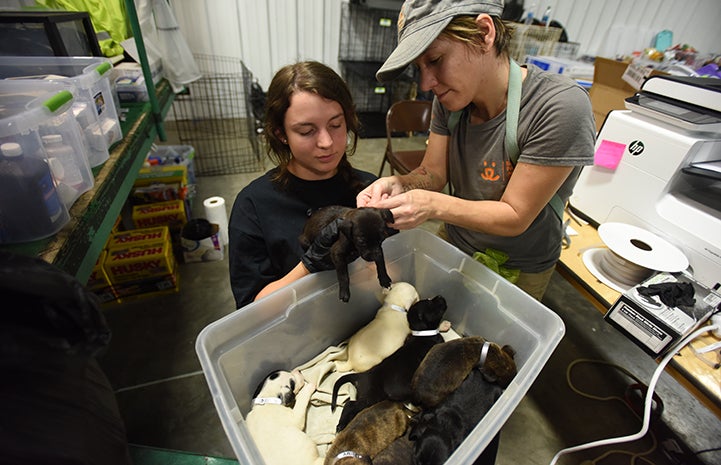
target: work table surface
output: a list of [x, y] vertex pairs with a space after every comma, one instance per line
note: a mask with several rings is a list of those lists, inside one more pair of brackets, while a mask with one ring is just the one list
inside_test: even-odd
[[[570, 227], [579, 234], [571, 236], [571, 245], [562, 251], [559, 267], [559, 272], [594, 304], [599, 311], [604, 314], [614, 304], [621, 294], [600, 281], [591, 273], [583, 262], [583, 254], [586, 250], [605, 246], [599, 236], [596, 228], [589, 224], [579, 222], [571, 218]], [[715, 369], [700, 360], [687, 345], [671, 361], [666, 369], [674, 378], [692, 393], [721, 419], [721, 369]], [[691, 343], [698, 348], [720, 341], [708, 332]], [[564, 219], [570, 219], [567, 212]]]

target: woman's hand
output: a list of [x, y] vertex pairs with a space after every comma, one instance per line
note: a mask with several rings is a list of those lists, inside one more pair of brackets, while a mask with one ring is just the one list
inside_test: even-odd
[[399, 194], [403, 192], [403, 187], [398, 176], [390, 176], [378, 179], [359, 193], [356, 199], [357, 203], [357, 207], [372, 207], [383, 208], [377, 206], [378, 202]]
[[429, 219], [437, 218], [438, 213], [436, 207], [445, 195], [438, 193], [422, 189], [415, 189], [385, 198], [369, 206], [380, 208], [386, 208], [390, 209], [394, 219], [392, 227], [400, 230], [411, 229], [423, 223]]

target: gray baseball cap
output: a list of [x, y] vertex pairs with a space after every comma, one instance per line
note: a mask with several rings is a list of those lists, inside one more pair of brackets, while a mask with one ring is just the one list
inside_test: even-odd
[[400, 75], [408, 65], [425, 51], [451, 21], [454, 17], [462, 15], [477, 15], [483, 13], [500, 17], [503, 11], [504, 5], [504, 0], [406, 0], [401, 7], [398, 19], [398, 45], [375, 75], [380, 82], [390, 81]]

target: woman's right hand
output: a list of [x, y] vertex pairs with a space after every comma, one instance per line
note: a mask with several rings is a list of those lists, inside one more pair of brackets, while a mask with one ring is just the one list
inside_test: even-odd
[[356, 198], [357, 203], [357, 207], [376, 207], [379, 202], [388, 198], [399, 194], [403, 192], [403, 187], [398, 176], [389, 176], [387, 177], [379, 178], [359, 193]]

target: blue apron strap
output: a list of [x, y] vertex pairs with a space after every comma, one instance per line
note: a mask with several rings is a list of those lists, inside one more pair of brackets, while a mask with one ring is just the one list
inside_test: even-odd
[[512, 59], [510, 59], [509, 81], [507, 95], [506, 119], [505, 130], [505, 148], [514, 167], [520, 154], [520, 150], [517, 143], [517, 132], [520, 106], [522, 82], [520, 66]]
[[[520, 66], [512, 59], [510, 59], [509, 81], [507, 97], [505, 136], [505, 147], [511, 161], [514, 166], [516, 165], [520, 152], [517, 141], [517, 133], [520, 105], [522, 83]], [[549, 203], [559, 220], [563, 221], [563, 216], [564, 204], [556, 192]]]

